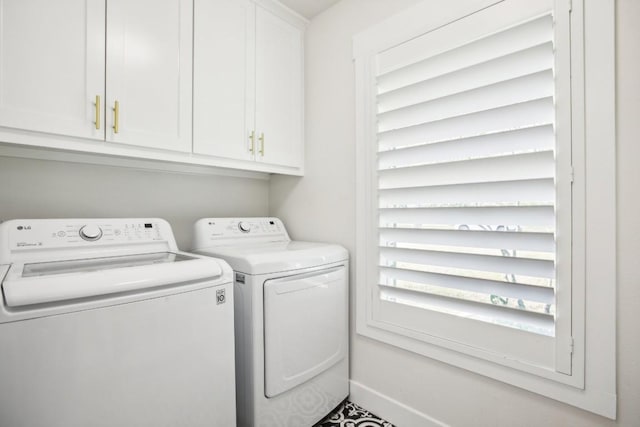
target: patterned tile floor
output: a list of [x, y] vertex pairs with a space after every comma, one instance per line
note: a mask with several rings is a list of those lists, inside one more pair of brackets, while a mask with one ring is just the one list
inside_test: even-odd
[[387, 427], [394, 427], [393, 425], [351, 402], [346, 401], [323, 420], [314, 427], [356, 427], [360, 426], [365, 427], [372, 427], [376, 426]]

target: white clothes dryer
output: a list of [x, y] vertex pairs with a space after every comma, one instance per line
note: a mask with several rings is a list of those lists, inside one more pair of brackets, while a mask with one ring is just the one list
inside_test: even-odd
[[237, 412], [238, 425], [242, 427], [275, 426], [312, 427], [348, 396], [348, 252], [340, 245], [291, 241], [282, 222], [276, 218], [204, 218], [195, 223], [194, 252], [225, 259], [235, 271], [234, 293], [235, 309]]
[[235, 425], [235, 395], [232, 269], [222, 260], [179, 252], [169, 223], [160, 219], [67, 219], [33, 220], [10, 220], [0, 224], [0, 281], [2, 288], [0, 311], [0, 425], [15, 427], [102, 427], [127, 426], [146, 427], [205, 426], [227, 427]]

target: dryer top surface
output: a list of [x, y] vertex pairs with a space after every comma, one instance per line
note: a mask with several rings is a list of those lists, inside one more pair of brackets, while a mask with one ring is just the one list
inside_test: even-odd
[[247, 244], [211, 247], [198, 250], [200, 254], [213, 256], [223, 259], [229, 263], [234, 271], [255, 275], [297, 270], [319, 266], [348, 260], [348, 252], [344, 247], [334, 244], [294, 241], [283, 241], [248, 245]]

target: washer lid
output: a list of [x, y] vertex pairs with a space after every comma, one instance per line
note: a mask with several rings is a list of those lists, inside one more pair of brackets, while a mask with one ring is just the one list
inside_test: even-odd
[[221, 246], [206, 248], [196, 251], [202, 254], [221, 258], [228, 262], [234, 271], [255, 275], [296, 270], [348, 260], [348, 251], [340, 245], [297, 241], [278, 242], [257, 244], [246, 244], [234, 246]]
[[36, 263], [16, 263], [12, 264], [2, 284], [5, 305], [15, 307], [72, 300], [147, 290], [199, 281], [221, 281], [227, 278], [231, 273], [222, 261], [188, 254], [187, 253], [150, 253], [113, 257], [83, 259]]

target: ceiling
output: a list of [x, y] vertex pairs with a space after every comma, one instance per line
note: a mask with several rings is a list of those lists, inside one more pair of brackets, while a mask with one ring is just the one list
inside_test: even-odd
[[318, 14], [323, 11], [327, 9], [340, 0], [280, 0], [280, 2], [308, 19], [311, 19]]

